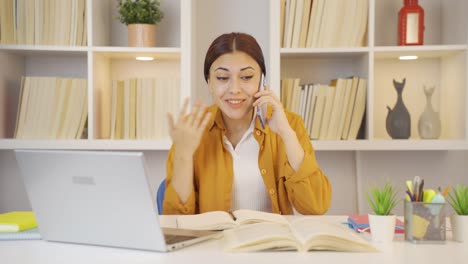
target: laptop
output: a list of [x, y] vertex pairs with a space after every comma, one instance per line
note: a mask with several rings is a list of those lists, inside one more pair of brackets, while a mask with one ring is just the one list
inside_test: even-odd
[[219, 232], [186, 230], [173, 228], [162, 228], [159, 223], [157, 206], [148, 182], [148, 176], [143, 153], [139, 152], [83, 151], [21, 150], [15, 150], [15, 154], [31, 205], [36, 217], [41, 235], [44, 240], [52, 241], [106, 246], [166, 252], [197, 243], [218, 236]]

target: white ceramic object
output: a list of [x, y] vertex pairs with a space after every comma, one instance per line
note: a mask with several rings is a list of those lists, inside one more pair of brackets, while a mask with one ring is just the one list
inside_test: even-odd
[[450, 216], [452, 232], [453, 240], [455, 241], [468, 243], [468, 215], [460, 215], [454, 214]]
[[383, 243], [392, 242], [394, 237], [396, 221], [396, 215], [384, 215], [386, 216], [369, 214], [369, 222], [372, 239], [373, 242]]

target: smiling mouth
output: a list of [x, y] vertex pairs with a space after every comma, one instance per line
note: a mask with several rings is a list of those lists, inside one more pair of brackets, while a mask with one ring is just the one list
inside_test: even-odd
[[235, 105], [240, 104], [246, 100], [243, 99], [233, 99], [229, 100], [225, 100], [230, 104], [231, 104]]

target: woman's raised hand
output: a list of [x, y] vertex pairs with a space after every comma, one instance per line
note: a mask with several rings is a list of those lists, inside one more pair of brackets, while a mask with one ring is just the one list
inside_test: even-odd
[[207, 108], [207, 105], [198, 100], [192, 107], [191, 111], [187, 116], [187, 110], [189, 102], [189, 97], [185, 101], [176, 121], [174, 117], [171, 113], [168, 113], [168, 117], [169, 133], [172, 139], [176, 152], [180, 155], [188, 155], [192, 156], [200, 143], [202, 135], [211, 117], [211, 112], [206, 112]]

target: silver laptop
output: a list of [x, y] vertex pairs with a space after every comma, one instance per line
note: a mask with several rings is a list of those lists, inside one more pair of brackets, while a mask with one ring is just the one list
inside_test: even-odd
[[151, 193], [143, 152], [78, 151], [14, 150], [16, 157], [31, 205], [36, 216], [41, 235], [44, 240], [53, 241], [108, 246], [157, 251], [169, 251], [209, 239], [217, 236], [217, 232], [205, 231], [195, 231], [165, 228], [161, 228], [159, 223], [155, 199]]

